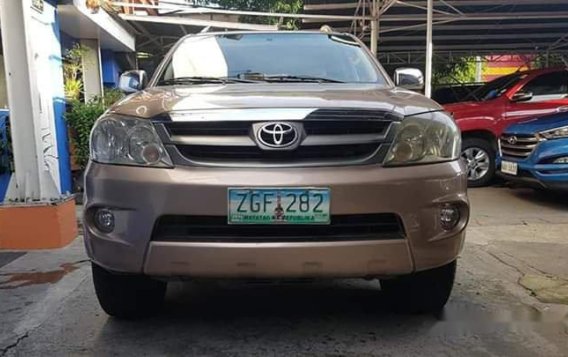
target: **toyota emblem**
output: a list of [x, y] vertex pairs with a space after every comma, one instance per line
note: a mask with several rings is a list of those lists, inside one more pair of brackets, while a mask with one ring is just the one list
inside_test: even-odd
[[508, 138], [507, 141], [510, 145], [514, 145], [516, 144], [518, 140], [516, 136], [512, 136]]
[[293, 126], [289, 124], [280, 122], [270, 123], [261, 126], [257, 135], [259, 141], [264, 145], [273, 148], [286, 148], [291, 146], [296, 143], [299, 137], [297, 129]]

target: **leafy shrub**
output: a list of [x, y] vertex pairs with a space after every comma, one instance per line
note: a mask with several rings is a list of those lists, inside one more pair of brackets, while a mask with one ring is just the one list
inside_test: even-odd
[[83, 92], [84, 86], [82, 78], [83, 58], [88, 50], [79, 44], [75, 44], [71, 49], [67, 50], [63, 58], [64, 93], [67, 99], [71, 101], [74, 100], [79, 100]]
[[73, 146], [76, 162], [81, 168], [85, 168], [89, 159], [89, 143], [90, 133], [96, 120], [104, 113], [107, 108], [122, 98], [123, 94], [119, 90], [113, 89], [106, 89], [103, 97], [95, 97], [85, 103], [78, 101], [71, 101], [71, 108], [65, 115], [66, 120], [71, 130], [71, 134], [70, 139]]

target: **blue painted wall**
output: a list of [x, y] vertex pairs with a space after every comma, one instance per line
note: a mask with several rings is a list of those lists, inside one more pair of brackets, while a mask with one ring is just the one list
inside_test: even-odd
[[[61, 97], [55, 97], [53, 100], [54, 115], [59, 161], [59, 165], [61, 192], [63, 193], [72, 192], [72, 182], [69, 147], [68, 132], [64, 116], [66, 111], [66, 105], [65, 98]], [[54, 33], [60, 44], [61, 44], [61, 34], [59, 24], [59, 17], [56, 10], [55, 21], [52, 25]], [[59, 51], [59, 56], [51, 56], [52, 65], [59, 67], [63, 65], [62, 59], [63, 53], [62, 47]]]
[[101, 62], [103, 83], [104, 87], [108, 87], [115, 88], [118, 86], [121, 69], [116, 58], [115, 52], [108, 50], [101, 50]]

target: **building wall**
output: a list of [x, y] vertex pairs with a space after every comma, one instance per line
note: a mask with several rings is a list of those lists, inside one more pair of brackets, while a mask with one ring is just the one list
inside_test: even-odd
[[6, 86], [6, 77], [5, 73], [4, 60], [2, 55], [0, 55], [0, 109], [3, 109], [8, 107], [7, 89]]
[[531, 69], [530, 64], [534, 59], [534, 55], [502, 55], [498, 56], [489, 56], [485, 57], [486, 63], [483, 73], [483, 81], [486, 82], [495, 79], [504, 75], [510, 74], [520, 70], [524, 70]]

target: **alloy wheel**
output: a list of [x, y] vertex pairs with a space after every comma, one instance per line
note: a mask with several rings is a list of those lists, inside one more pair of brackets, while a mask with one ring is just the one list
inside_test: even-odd
[[466, 164], [468, 172], [468, 181], [476, 181], [481, 179], [489, 172], [490, 166], [490, 157], [488, 153], [484, 150], [480, 148], [476, 147], [471, 147], [464, 150], [461, 155], [462, 158]]

